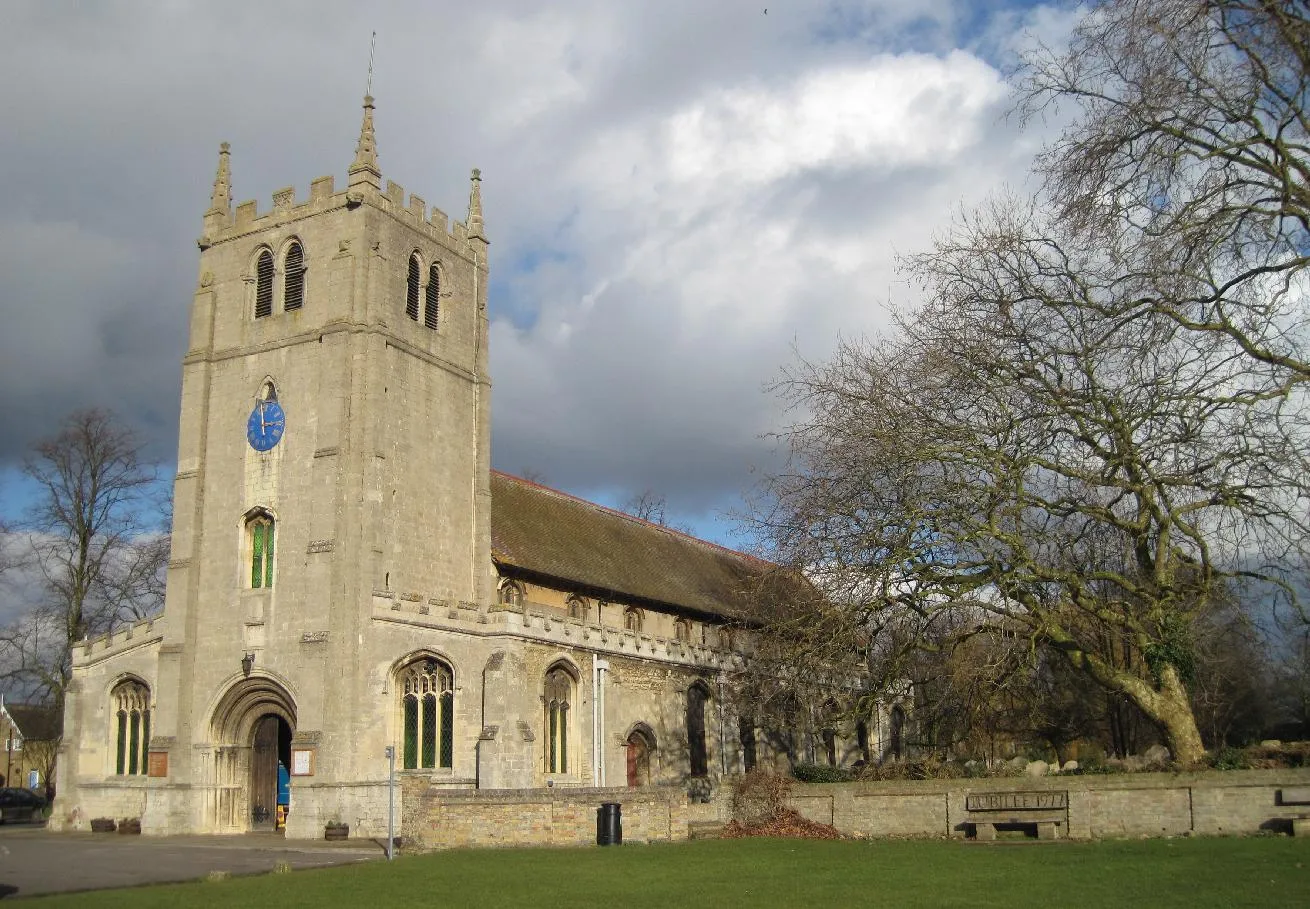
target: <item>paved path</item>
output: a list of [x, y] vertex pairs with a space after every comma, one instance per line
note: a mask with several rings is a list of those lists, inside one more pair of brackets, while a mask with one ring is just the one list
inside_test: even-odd
[[0, 898], [194, 880], [214, 871], [225, 871], [235, 875], [271, 872], [281, 861], [296, 869], [322, 867], [382, 858], [382, 847], [369, 841], [346, 841], [342, 844], [321, 841], [289, 840], [270, 834], [154, 837], [113, 834], [54, 833], [37, 826], [7, 824], [0, 827]]

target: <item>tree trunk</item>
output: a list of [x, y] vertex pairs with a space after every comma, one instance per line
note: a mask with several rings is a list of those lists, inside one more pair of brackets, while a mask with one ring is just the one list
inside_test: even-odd
[[1175, 761], [1184, 764], [1199, 763], [1205, 757], [1205, 751], [1186, 689], [1173, 666], [1166, 664], [1161, 673], [1161, 684], [1156, 693], [1154, 709], [1143, 704], [1144, 711], [1160, 726]]

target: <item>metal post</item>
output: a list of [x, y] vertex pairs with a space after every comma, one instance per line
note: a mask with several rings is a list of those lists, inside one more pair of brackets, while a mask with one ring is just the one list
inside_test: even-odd
[[391, 861], [394, 857], [394, 798], [396, 777], [395, 776], [395, 747], [390, 745], [385, 747], [385, 753], [388, 760], [388, 829], [386, 849], [387, 860]]

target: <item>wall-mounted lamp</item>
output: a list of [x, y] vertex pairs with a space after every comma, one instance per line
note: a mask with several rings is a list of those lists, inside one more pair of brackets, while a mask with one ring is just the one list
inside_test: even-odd
[[250, 674], [255, 661], [255, 654], [252, 652], [246, 652], [241, 660], [242, 671], [245, 677], [249, 677]]

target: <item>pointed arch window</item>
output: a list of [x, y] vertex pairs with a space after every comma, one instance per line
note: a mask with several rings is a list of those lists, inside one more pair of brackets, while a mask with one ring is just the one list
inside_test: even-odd
[[624, 611], [624, 628], [629, 631], [641, 633], [643, 624], [643, 614], [641, 609], [637, 607], [630, 607]]
[[439, 303], [441, 292], [441, 280], [439, 267], [435, 263], [430, 266], [427, 286], [425, 292], [424, 323], [427, 328], [437, 330], [439, 323]]
[[546, 736], [545, 771], [549, 773], [568, 773], [570, 768], [571, 708], [574, 678], [566, 668], [557, 665], [546, 674], [544, 694]]
[[411, 320], [417, 321], [419, 317], [420, 285], [421, 275], [421, 265], [418, 253], [414, 252], [409, 259], [406, 294], [406, 313]]
[[408, 665], [401, 673], [401, 705], [403, 734], [402, 765], [404, 769], [448, 768], [453, 767], [453, 672], [447, 664], [433, 658], [426, 658]]
[[255, 318], [263, 318], [271, 315], [272, 311], [274, 267], [274, 260], [272, 252], [267, 249], [263, 249], [257, 258], [256, 267]]
[[271, 588], [273, 584], [273, 568], [275, 544], [275, 521], [270, 513], [260, 510], [250, 515], [246, 522], [247, 545], [250, 576], [250, 587], [254, 589]]
[[284, 292], [283, 299], [285, 311], [293, 311], [302, 308], [304, 295], [304, 275], [305, 271], [303, 246], [297, 241], [292, 241], [286, 251], [284, 258]]
[[525, 596], [523, 586], [517, 581], [506, 579], [501, 581], [498, 591], [498, 602], [502, 605], [514, 607], [522, 607]]
[[584, 622], [588, 619], [589, 609], [589, 605], [587, 599], [583, 597], [575, 595], [570, 595], [566, 601], [568, 610], [569, 618]]
[[683, 643], [690, 644], [692, 636], [692, 629], [690, 621], [686, 619], [680, 618], [675, 621], [675, 637], [678, 642]]
[[120, 683], [114, 688], [111, 697], [114, 713], [115, 775], [144, 775], [147, 771], [147, 755], [149, 746], [151, 717], [149, 688], [140, 682], [131, 680]]

